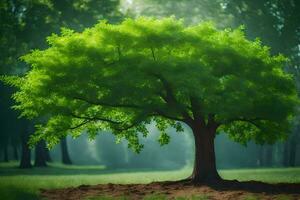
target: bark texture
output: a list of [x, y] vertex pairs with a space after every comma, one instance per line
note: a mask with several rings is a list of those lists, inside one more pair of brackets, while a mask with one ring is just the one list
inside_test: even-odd
[[215, 131], [217, 131], [213, 128], [206, 127], [200, 126], [195, 126], [197, 127], [193, 128], [193, 132], [195, 143], [195, 156], [193, 174], [192, 172], [191, 178], [194, 183], [213, 182], [220, 181], [221, 179], [217, 171], [214, 145]]

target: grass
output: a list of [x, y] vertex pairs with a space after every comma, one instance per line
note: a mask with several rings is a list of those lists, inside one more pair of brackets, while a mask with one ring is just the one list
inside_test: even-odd
[[[46, 189], [72, 187], [78, 186], [83, 184], [90, 185], [105, 183], [120, 183], [124, 184], [131, 183], [147, 183], [155, 181], [178, 180], [187, 177], [191, 172], [191, 168], [186, 168], [174, 171], [128, 170], [110, 170], [106, 169], [102, 166], [68, 166], [57, 164], [53, 164], [46, 168], [22, 169], [17, 169], [17, 163], [0, 163], [0, 193], [1, 199], [10, 199], [15, 200], [19, 199], [26, 200], [31, 200], [38, 199], [39, 189], [42, 188]], [[242, 181], [251, 180], [256, 180], [273, 183], [281, 182], [300, 183], [300, 168], [284, 168], [280, 169], [251, 169], [229, 170], [220, 170], [221, 176], [226, 179], [237, 179]], [[206, 197], [200, 198], [199, 198], [204, 200]], [[286, 199], [283, 196], [282, 199]]]

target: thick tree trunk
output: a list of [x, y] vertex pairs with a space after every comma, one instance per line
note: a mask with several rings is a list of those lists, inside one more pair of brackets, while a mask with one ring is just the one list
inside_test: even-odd
[[293, 167], [295, 166], [296, 158], [297, 142], [295, 141], [291, 141], [290, 144], [289, 159], [289, 166]]
[[66, 138], [63, 138], [61, 141], [61, 147], [62, 159], [62, 163], [65, 164], [70, 165], [72, 164], [68, 151], [67, 142]]
[[37, 167], [45, 167], [47, 166], [46, 159], [46, 146], [45, 141], [41, 140], [43, 141], [41, 141], [36, 145], [35, 150], [35, 161], [34, 166]]
[[31, 162], [31, 151], [28, 145], [29, 135], [28, 125], [26, 125], [26, 126], [21, 134], [21, 146], [22, 144], [21, 153], [21, 158], [19, 167], [22, 168], [30, 168], [32, 167]]
[[193, 174], [192, 172], [191, 178], [194, 183], [213, 182], [220, 181], [221, 179], [217, 171], [216, 167], [216, 163], [214, 146], [215, 130], [210, 130], [207, 128], [205, 128], [198, 127], [193, 129], [193, 133], [195, 141], [195, 156]]
[[4, 145], [4, 150], [3, 148], [4, 158], [4, 162], [9, 162], [8, 153], [8, 147], [7, 143], [5, 144]]

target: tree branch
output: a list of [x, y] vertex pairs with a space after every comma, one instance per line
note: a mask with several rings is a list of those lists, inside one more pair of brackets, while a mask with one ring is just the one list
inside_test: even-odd
[[105, 106], [112, 107], [127, 108], [142, 109], [142, 107], [134, 104], [126, 104], [114, 103], [110, 103], [102, 101], [96, 101], [92, 100], [77, 96], [73, 96], [72, 98], [76, 100], [84, 101], [84, 102], [94, 105]]
[[220, 124], [218, 124], [215, 120], [215, 114], [209, 114], [208, 116], [208, 120], [207, 125], [208, 127], [213, 129], [217, 129]]
[[68, 128], [67, 130], [73, 130], [79, 128], [84, 125], [90, 122], [90, 120], [86, 120], [81, 123], [73, 127]]
[[195, 96], [190, 96], [191, 109], [193, 114], [194, 120], [195, 120], [198, 122], [196, 123], [205, 124], [205, 120], [201, 113], [201, 108], [200, 104], [197, 99], [198, 98], [193, 97]]
[[158, 112], [162, 115], [166, 115], [164, 116], [168, 118], [180, 121], [184, 121], [185, 123], [189, 122], [189, 124], [192, 120], [192, 119], [180, 103], [179, 104], [174, 94], [173, 89], [166, 79], [162, 76], [158, 74], [154, 73], [150, 74], [158, 78], [161, 82], [166, 93], [166, 96], [161, 94], [160, 96], [163, 98], [167, 105], [174, 108], [175, 110], [179, 110], [179, 111], [183, 118], [182, 119], [178, 118], [170, 117], [172, 116], [167, 116], [166, 113]]
[[156, 61], [155, 52], [154, 54], [154, 50], [151, 46], [150, 50], [151, 49], [153, 59], [155, 60], [153, 61]]
[[134, 122], [129, 125], [122, 127], [123, 124], [124, 126], [126, 122], [116, 121], [110, 119], [99, 117], [94, 116], [94, 117], [83, 116], [79, 116], [73, 113], [71, 113], [72, 117], [79, 119], [84, 119], [89, 122], [94, 121], [100, 121], [107, 122], [115, 126], [112, 128], [118, 131], [124, 131], [134, 127], [135, 126], [142, 122], [144, 120], [134, 120]]
[[107, 122], [113, 124], [122, 124], [122, 122], [114, 121], [110, 119], [99, 117], [93, 116], [95, 117], [81, 116], [77, 115], [73, 113], [71, 113], [71, 116], [78, 119], [83, 119], [91, 121], [100, 121]]
[[255, 118], [249, 119], [242, 117], [238, 118], [235, 118], [227, 120], [224, 122], [220, 123], [220, 125], [223, 124], [227, 124], [237, 121], [241, 121], [250, 123], [257, 127], [257, 128], [262, 129], [259, 125], [255, 123], [255, 121], [264, 120], [264, 119], [259, 118]]
[[180, 118], [173, 116], [168, 115], [161, 110], [156, 109], [158, 110], [154, 111], [158, 114], [154, 114], [150, 116], [161, 116], [165, 118], [177, 121], [180, 121], [185, 122], [184, 119], [185, 118]]

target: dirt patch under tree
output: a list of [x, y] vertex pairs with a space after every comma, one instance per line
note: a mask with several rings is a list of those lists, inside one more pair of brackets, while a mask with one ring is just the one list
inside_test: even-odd
[[288, 195], [290, 200], [300, 200], [300, 184], [270, 184], [253, 181], [246, 182], [230, 181], [225, 181], [218, 183], [199, 185], [194, 185], [187, 181], [179, 181], [177, 182], [155, 182], [148, 184], [104, 184], [91, 186], [89, 185], [82, 185], [78, 187], [68, 188], [63, 189], [45, 190], [41, 189], [41, 196], [51, 200], [74, 200], [85, 199], [89, 197], [101, 196], [118, 197], [126, 197], [132, 200], [140, 200], [149, 195], [162, 195], [166, 196], [170, 199], [173, 199], [177, 197], [189, 197], [203, 195], [207, 196], [211, 200], [243, 200], [252, 195], [258, 196], [260, 200], [273, 200], [281, 199], [280, 196], [284, 195]]

